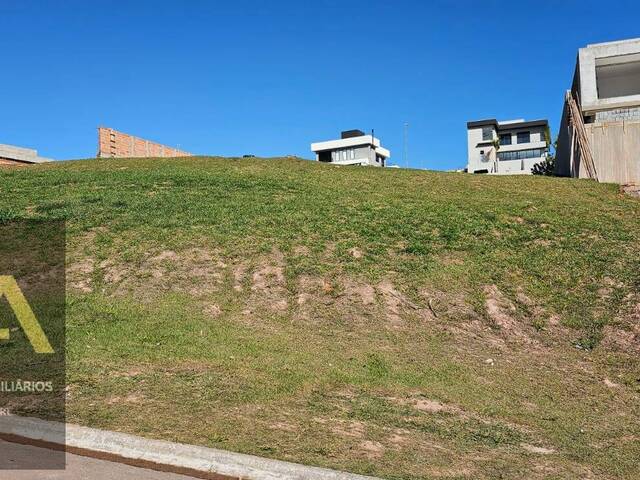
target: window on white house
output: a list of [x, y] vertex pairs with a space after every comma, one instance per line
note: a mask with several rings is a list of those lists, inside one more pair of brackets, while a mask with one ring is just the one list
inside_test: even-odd
[[350, 149], [350, 157], [351, 159], [355, 159], [355, 151], [354, 149]]
[[527, 149], [527, 150], [504, 152], [498, 152], [497, 156], [500, 161], [520, 160], [534, 158], [543, 157], [546, 153], [546, 149]]
[[499, 140], [500, 138], [500, 145], [511, 145], [512, 143], [512, 138], [511, 134], [501, 134]]
[[517, 143], [520, 144], [526, 143], [530, 143], [530, 132], [526, 131], [528, 132], [518, 132], [517, 135]]
[[345, 160], [347, 159], [347, 154], [346, 150], [342, 150], [342, 159]]
[[484, 141], [488, 141], [493, 140], [493, 128], [491, 127], [483, 127], [482, 130], [482, 140]]

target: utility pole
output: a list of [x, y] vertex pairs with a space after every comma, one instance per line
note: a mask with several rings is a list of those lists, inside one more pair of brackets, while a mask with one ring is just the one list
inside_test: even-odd
[[406, 168], [409, 168], [408, 149], [408, 129], [409, 125], [406, 121], [404, 124], [403, 143], [403, 157], [404, 163]]

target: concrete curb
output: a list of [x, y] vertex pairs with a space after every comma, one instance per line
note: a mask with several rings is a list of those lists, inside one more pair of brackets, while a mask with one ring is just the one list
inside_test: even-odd
[[370, 477], [253, 456], [209, 448], [149, 439], [126, 434], [20, 416], [0, 416], [0, 437], [10, 441], [57, 449], [64, 449], [71, 453], [160, 470], [191, 475], [202, 478], [221, 479], [263, 480], [375, 480]]

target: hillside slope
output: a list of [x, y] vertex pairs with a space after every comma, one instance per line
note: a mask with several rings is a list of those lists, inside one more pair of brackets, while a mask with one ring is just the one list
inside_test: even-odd
[[569, 179], [477, 176], [391, 169], [344, 168], [291, 159], [97, 159], [52, 164], [17, 170], [0, 170], [0, 221], [22, 218], [67, 218], [68, 235], [68, 420], [81, 424], [393, 478], [638, 478], [640, 450], [640, 201], [620, 195], [616, 186]]

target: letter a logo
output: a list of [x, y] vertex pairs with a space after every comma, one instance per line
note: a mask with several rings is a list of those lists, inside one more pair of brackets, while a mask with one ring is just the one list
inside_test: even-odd
[[[13, 276], [4, 276], [0, 275], [0, 298], [4, 295], [31, 344], [36, 353], [55, 353], [36, 318], [30, 306], [19, 287]], [[8, 340], [10, 337], [10, 330], [5, 328], [0, 328], [0, 340]]]

